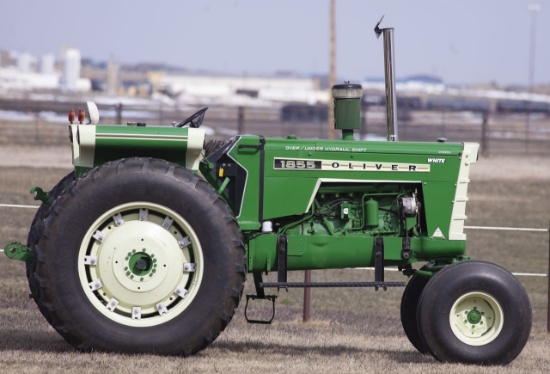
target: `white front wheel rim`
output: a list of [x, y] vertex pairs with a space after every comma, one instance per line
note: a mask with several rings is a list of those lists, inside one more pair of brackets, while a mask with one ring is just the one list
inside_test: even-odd
[[489, 343], [496, 339], [503, 329], [504, 321], [504, 314], [501, 306], [497, 300], [492, 296], [483, 292], [472, 292], [464, 295], [457, 299], [453, 305], [450, 312], [449, 319], [451, 328], [456, 337], [461, 341], [472, 346], [481, 346]]

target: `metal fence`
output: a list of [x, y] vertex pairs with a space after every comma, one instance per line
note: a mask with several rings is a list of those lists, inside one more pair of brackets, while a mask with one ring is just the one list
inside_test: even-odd
[[[497, 113], [466, 111], [402, 109], [398, 111], [399, 139], [403, 141], [426, 141], [430, 142], [443, 138], [450, 142], [476, 142], [481, 144], [481, 152], [485, 155], [531, 155], [550, 156], [550, 118], [548, 114], [538, 113]], [[325, 111], [308, 111], [298, 116], [289, 116], [284, 107], [272, 107], [274, 108], [212, 105], [208, 111], [203, 125], [211, 138], [223, 139], [239, 134], [255, 134], [270, 137], [285, 137], [290, 134], [294, 134], [301, 138], [313, 138], [324, 139], [329, 136], [329, 125]], [[64, 125], [68, 124], [66, 113], [71, 109], [78, 109], [84, 106], [80, 103], [55, 103], [48, 112], [48, 104], [28, 102], [14, 107], [6, 106], [0, 102], [0, 109], [23, 115], [13, 119], [5, 118], [0, 120], [0, 143], [49, 145], [66, 144], [68, 130]], [[189, 106], [177, 108], [160, 104], [153, 106], [126, 105], [114, 104], [99, 106], [102, 123], [145, 122], [149, 125], [169, 126], [174, 122], [180, 122], [202, 106]], [[356, 137], [368, 140], [384, 140], [386, 136], [385, 112], [380, 107], [364, 107], [362, 114], [362, 128], [356, 132]]]

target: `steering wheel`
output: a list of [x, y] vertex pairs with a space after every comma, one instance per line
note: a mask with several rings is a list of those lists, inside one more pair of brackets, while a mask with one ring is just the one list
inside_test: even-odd
[[189, 124], [190, 127], [199, 128], [204, 118], [205, 113], [208, 108], [209, 107], [203, 107], [203, 108], [199, 110], [195, 113], [178, 124], [176, 127], [182, 127], [188, 124]]

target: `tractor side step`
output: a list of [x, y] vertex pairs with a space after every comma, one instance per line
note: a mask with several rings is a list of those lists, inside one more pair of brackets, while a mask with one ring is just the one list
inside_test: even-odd
[[[245, 318], [248, 323], [259, 324], [271, 324], [274, 318], [275, 314], [275, 303], [277, 296], [275, 295], [246, 295], [246, 302], [244, 314], [245, 314]], [[249, 300], [268, 300], [272, 302], [272, 307], [271, 318], [263, 320], [250, 318], [248, 315]]]
[[373, 287], [377, 289], [379, 288], [396, 287], [405, 287], [406, 283], [404, 282], [306, 282], [276, 282], [274, 283], [259, 283], [259, 288], [319, 288], [342, 287]]

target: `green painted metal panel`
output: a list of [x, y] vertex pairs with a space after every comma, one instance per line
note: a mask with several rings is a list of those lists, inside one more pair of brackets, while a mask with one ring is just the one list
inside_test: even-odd
[[427, 229], [427, 236], [436, 238], [437, 239], [447, 239], [449, 236], [449, 229], [451, 221], [451, 216], [453, 205], [453, 201], [455, 194], [455, 181], [445, 182], [433, 182], [424, 182], [422, 186], [424, 198], [424, 208], [426, 217]]
[[454, 257], [463, 256], [466, 252], [466, 241], [462, 240], [448, 240], [444, 239], [432, 238], [422, 237], [424, 238], [420, 238], [421, 242], [421, 248], [417, 258], [422, 259], [434, 259], [444, 257]]
[[310, 200], [317, 183], [317, 178], [307, 178], [305, 175], [303, 178], [283, 177], [265, 177], [265, 192], [264, 201], [265, 207], [263, 219], [272, 219], [292, 215], [297, 215], [306, 213]]
[[188, 128], [160, 127], [116, 126], [96, 126], [96, 138], [94, 164], [99, 165], [108, 161], [128, 157], [153, 157], [163, 159], [185, 166], [186, 154], [188, 139]]
[[[327, 269], [374, 266], [373, 249], [374, 237], [363, 234], [358, 235], [334, 236], [288, 235], [288, 270]], [[466, 247], [466, 241], [452, 241], [440, 239], [420, 238], [411, 238], [411, 248], [413, 256], [408, 261], [401, 257], [402, 237], [389, 236], [384, 238], [384, 266], [402, 266], [427, 259], [450, 258], [464, 255]], [[277, 271], [277, 234], [263, 234], [251, 239], [248, 244], [248, 271]]]
[[248, 241], [247, 248], [248, 261], [247, 265], [249, 272], [256, 271], [272, 271], [276, 265], [277, 240], [278, 236], [275, 234], [264, 234], [255, 237]]
[[242, 204], [240, 208], [240, 213], [237, 219], [242, 230], [259, 230], [261, 223], [259, 218], [260, 200], [260, 191], [263, 180], [261, 182], [260, 163], [260, 156], [261, 152], [259, 148], [254, 148], [260, 145], [260, 137], [256, 136], [242, 136], [232, 149], [229, 154], [233, 159], [247, 171], [246, 182]]
[[305, 213], [304, 205], [309, 204], [317, 186], [322, 182], [328, 183], [342, 181], [353, 183], [385, 183], [393, 181], [414, 183], [432, 181], [449, 182], [438, 186], [445, 189], [447, 194], [453, 196], [460, 162], [459, 156], [462, 149], [462, 144], [450, 143], [420, 143], [374, 142], [266, 139], [265, 171], [266, 181], [264, 214], [266, 218], [272, 218], [295, 214]]

